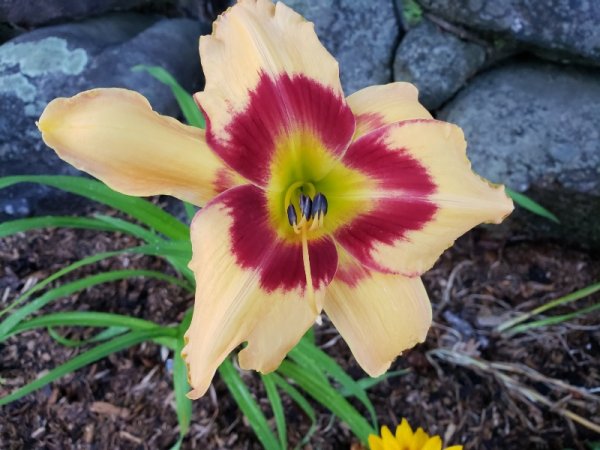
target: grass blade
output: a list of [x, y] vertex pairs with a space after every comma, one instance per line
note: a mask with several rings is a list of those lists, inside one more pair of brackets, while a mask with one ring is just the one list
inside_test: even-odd
[[53, 187], [68, 192], [86, 197], [90, 199], [107, 205], [124, 212], [157, 231], [172, 239], [181, 240], [189, 239], [189, 228], [173, 216], [146, 200], [118, 193], [100, 182], [82, 177], [74, 176], [42, 175], [24, 175], [22, 176], [11, 176], [0, 178], [0, 189], [8, 187], [18, 183], [37, 183]]
[[40, 309], [56, 299], [66, 296], [95, 285], [118, 280], [135, 277], [147, 277], [154, 278], [178, 285], [190, 290], [190, 288], [186, 283], [179, 279], [159, 272], [146, 270], [118, 270], [89, 276], [61, 286], [48, 291], [38, 298], [18, 309], [0, 323], [0, 339], [10, 333], [24, 318]]
[[312, 344], [306, 339], [302, 339], [294, 349], [288, 354], [291, 358], [303, 367], [317, 367], [325, 372], [340, 384], [343, 389], [358, 399], [367, 409], [370, 415], [375, 429], [378, 429], [377, 418], [375, 409], [366, 392], [355, 380], [351, 378], [337, 362], [316, 346]]
[[186, 364], [181, 355], [181, 352], [185, 344], [184, 339], [184, 334], [190, 323], [192, 315], [190, 310], [177, 328], [178, 332], [177, 346], [174, 352], [173, 367], [173, 379], [177, 417], [179, 426], [180, 443], [189, 431], [192, 414], [192, 401], [187, 397], [187, 393], [191, 390], [188, 380], [188, 373]]
[[560, 223], [559, 218], [551, 212], [533, 200], [529, 197], [523, 194], [519, 193], [505, 187], [506, 194], [516, 203], [520, 206], [535, 214], [550, 220], [556, 223]]
[[48, 326], [47, 330], [50, 336], [61, 345], [72, 348], [94, 343], [105, 341], [111, 339], [130, 330], [123, 327], [110, 327], [105, 329], [88, 339], [82, 340], [76, 340], [64, 337], [53, 328]]
[[317, 429], [316, 419], [316, 414], [313, 408], [300, 392], [283, 378], [275, 372], [268, 374], [274, 381], [277, 386], [289, 396], [308, 417], [311, 422], [311, 426], [296, 448], [298, 448], [308, 443], [311, 437]]
[[501, 332], [505, 332], [512, 328], [518, 324], [523, 322], [536, 315], [538, 315], [556, 307], [581, 299], [600, 291], [600, 282], [598, 282], [562, 297], [548, 302], [534, 309], [515, 318], [506, 321], [497, 326], [497, 331]]
[[521, 333], [533, 329], [557, 324], [565, 322], [600, 309], [600, 303], [595, 304], [571, 313], [550, 317], [518, 325], [508, 330], [512, 334]]
[[263, 382], [266, 392], [272, 408], [278, 433], [280, 444], [282, 449], [287, 449], [287, 435], [286, 420], [281, 399], [274, 381], [271, 375], [260, 375]]
[[150, 245], [130, 248], [116, 251], [104, 252], [100, 253], [84, 258], [69, 265], [40, 281], [14, 300], [7, 307], [0, 311], [0, 317], [5, 314], [54, 281], [82, 267], [113, 257], [130, 253], [133, 254], [141, 254], [159, 256], [165, 257], [173, 266], [177, 270], [186, 278], [190, 284], [189, 290], [194, 283], [193, 273], [187, 267], [187, 262], [191, 256], [191, 249], [186, 248], [190, 245], [187, 241], [186, 246], [182, 248], [175, 242], [170, 242], [164, 241], [161, 243], [157, 243]]
[[219, 372], [234, 399], [248, 420], [256, 435], [263, 446], [267, 450], [282, 450], [275, 436], [269, 427], [267, 420], [236, 370], [229, 359], [225, 359], [219, 368]]
[[11, 330], [10, 336], [19, 333], [33, 329], [39, 328], [63, 326], [92, 327], [121, 327], [136, 331], [151, 330], [159, 328], [166, 328], [156, 323], [146, 320], [119, 314], [101, 312], [81, 311], [69, 311], [65, 312], [50, 313], [21, 322]]
[[104, 222], [95, 218], [60, 216], [47, 216], [45, 217], [37, 217], [21, 219], [0, 223], [0, 238], [12, 235], [20, 232], [24, 232], [36, 229], [64, 227], [65, 228], [74, 228], [91, 229], [105, 231], [123, 231], [109, 223]]
[[187, 122], [191, 125], [201, 128], [205, 128], [205, 120], [199, 108], [196, 104], [193, 98], [177, 81], [170, 73], [160, 66], [137, 65], [132, 68], [132, 71], [137, 72], [144, 71], [148, 73], [153, 77], [170, 88]]
[[156, 330], [134, 331], [99, 345], [98, 346], [79, 355], [52, 370], [43, 376], [29, 383], [6, 396], [0, 398], [0, 406], [5, 405], [21, 398], [33, 392], [71, 372], [75, 371], [104, 357], [142, 342], [148, 340], [161, 336], [163, 329]]
[[[356, 382], [364, 391], [371, 388], [388, 379], [408, 374], [410, 371], [410, 369], [401, 369], [403, 370], [391, 371], [387, 372], [380, 376], [375, 378], [367, 377], [357, 380]], [[348, 391], [344, 388], [343, 388], [338, 391], [345, 397], [354, 395]]]
[[315, 400], [320, 403], [345, 422], [346, 422], [356, 436], [365, 444], [370, 434], [376, 434], [375, 430], [349, 402], [344, 397], [328, 384], [323, 384], [306, 368], [290, 361], [284, 360], [278, 370], [278, 372], [295, 382]]

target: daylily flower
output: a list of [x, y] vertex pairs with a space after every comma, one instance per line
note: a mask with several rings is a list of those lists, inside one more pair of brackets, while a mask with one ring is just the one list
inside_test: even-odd
[[[381, 428], [381, 436], [370, 435], [368, 439], [370, 450], [442, 450], [442, 441], [440, 436], [429, 436], [420, 426], [414, 433], [407, 420], [403, 418], [400, 425], [397, 426], [395, 436], [386, 425]], [[463, 450], [463, 445], [455, 445], [457, 446], [446, 447], [445, 450]]]
[[373, 377], [385, 372], [398, 354], [424, 340], [431, 321], [431, 307], [420, 277], [456, 238], [481, 222], [500, 222], [513, 208], [502, 187], [492, 185], [471, 172], [462, 131], [456, 126], [436, 120], [418, 103], [417, 89], [406, 82], [370, 87], [344, 98], [336, 61], [321, 45], [311, 24], [281, 2], [274, 6], [269, 0], [242, 0], [217, 19], [211, 35], [200, 38], [200, 56], [206, 79], [206, 88], [195, 96], [207, 119], [206, 132], [153, 112], [147, 100], [137, 93], [121, 89], [96, 89], [50, 102], [38, 123], [45, 141], [60, 157], [125, 194], [144, 196], [166, 193], [203, 207], [190, 226], [193, 254], [190, 266], [197, 278], [196, 302], [184, 352], [189, 369], [192, 399], [204, 395], [219, 364], [242, 342], [248, 344], [238, 355], [241, 368], [272, 372], [324, 310], [349, 345], [359, 364]]

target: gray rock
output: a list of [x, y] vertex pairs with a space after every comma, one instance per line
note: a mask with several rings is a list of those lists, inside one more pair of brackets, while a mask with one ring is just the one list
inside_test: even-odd
[[399, 81], [407, 81], [415, 84], [419, 90], [419, 99], [428, 109], [436, 109], [455, 94], [464, 84], [464, 83], [482, 67], [486, 60], [486, 49], [478, 44], [462, 40], [453, 34], [443, 30], [428, 20], [424, 19], [418, 25], [407, 32], [397, 50], [394, 65], [394, 80]]
[[518, 191], [531, 191], [551, 209], [555, 211], [563, 223], [552, 231], [580, 241], [583, 234], [590, 244], [600, 248], [600, 228], [597, 221], [598, 215], [590, 215], [591, 209], [600, 213], [600, 71], [563, 67], [546, 63], [515, 62], [478, 76], [441, 111], [440, 118], [461, 125], [467, 138], [469, 155], [475, 170], [492, 181], [504, 183]]
[[471, 28], [486, 31], [499, 32], [509, 37], [532, 46], [557, 52], [561, 55], [568, 54], [585, 59], [596, 64], [600, 64], [600, 2], [596, 0], [418, 0], [423, 7], [452, 22], [459, 23]]
[[310, 0], [283, 0], [286, 4], [314, 23], [320, 40], [339, 62], [341, 79], [346, 95], [370, 85], [389, 83], [392, 79], [391, 68], [395, 48], [400, 36], [400, 28], [396, 15], [393, 0]]
[[51, 22], [79, 19], [91, 16], [97, 15], [116, 10], [125, 11], [135, 7], [151, 4], [153, 0], [35, 0], [2, 0], [0, 3], [0, 22], [7, 22], [24, 26], [34, 26]]
[[[158, 19], [134, 14], [116, 14], [82, 22], [45, 28], [21, 35], [0, 47], [0, 176], [19, 174], [76, 174], [75, 169], [59, 160], [42, 142], [35, 122], [48, 102], [57, 97], [70, 96], [84, 90], [96, 87], [122, 87], [136, 90], [147, 97], [155, 109], [164, 114], [179, 116], [179, 109], [169, 89], [145, 73], [131, 71], [131, 67], [138, 64], [160, 65], [173, 74], [187, 90], [198, 89], [202, 78], [197, 47], [198, 37], [203, 31], [199, 23], [186, 19]], [[0, 191], [0, 219], [32, 213], [38, 214], [60, 209], [61, 203], [46, 198], [48, 190], [22, 185], [12, 189]]]

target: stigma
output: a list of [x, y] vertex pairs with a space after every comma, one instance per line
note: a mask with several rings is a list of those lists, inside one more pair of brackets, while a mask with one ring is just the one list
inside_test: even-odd
[[292, 203], [289, 204], [286, 211], [289, 223], [298, 235], [303, 231], [312, 231], [321, 228], [324, 223], [324, 218], [327, 213], [328, 207], [328, 203], [326, 197], [321, 193], [316, 193], [313, 198], [303, 193], [299, 197], [298, 203], [300, 215], [299, 221], [296, 209]]

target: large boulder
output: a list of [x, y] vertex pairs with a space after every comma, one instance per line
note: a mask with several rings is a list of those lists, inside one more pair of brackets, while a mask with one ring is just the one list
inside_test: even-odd
[[486, 48], [478, 43], [461, 39], [457, 36], [442, 29], [430, 21], [425, 19], [407, 32], [397, 49], [394, 64], [394, 80], [399, 81], [407, 81], [416, 85], [419, 90], [419, 100], [429, 109], [436, 109], [455, 94], [465, 83], [472, 76], [486, 63]]
[[124, 11], [133, 8], [151, 4], [153, 0], [31, 0], [2, 0], [0, 3], [0, 22], [6, 22], [29, 27], [56, 21], [61, 21], [84, 18], [105, 13], [111, 11], [120, 10]]
[[[35, 123], [48, 102], [57, 97], [71, 96], [81, 91], [96, 87], [122, 87], [136, 90], [147, 97], [155, 109], [164, 114], [179, 115], [179, 109], [169, 89], [145, 73], [131, 71], [132, 66], [142, 64], [162, 66], [174, 75], [185, 88], [191, 90], [198, 89], [202, 78], [198, 53], [198, 36], [207, 31], [199, 23], [186, 19], [164, 19], [124, 13], [111, 15], [70, 24], [39, 29], [22, 35], [0, 46], [0, 172], [0, 176], [19, 174], [76, 174], [75, 169], [59, 160], [42, 142]], [[19, 187], [0, 191], [0, 220], [12, 217], [60, 211], [69, 206], [43, 188], [35, 186]]]
[[600, 2], [596, 0], [417, 0], [423, 7], [446, 20], [460, 24], [473, 29], [496, 32], [531, 46], [557, 53], [557, 56], [573, 55], [578, 59], [584, 59], [594, 64], [600, 64]]
[[314, 23], [317, 34], [327, 49], [335, 56], [339, 63], [342, 83], [347, 95], [367, 86], [388, 83], [392, 80], [391, 67], [395, 49], [400, 36], [400, 26], [397, 19], [393, 0], [283, 0], [286, 4]]
[[[441, 111], [440, 117], [463, 127], [468, 143], [468, 153], [476, 171], [494, 182], [504, 183], [518, 191], [529, 192], [555, 213], [562, 222], [560, 226], [552, 226], [546, 221], [532, 221], [530, 216], [523, 216], [521, 223], [528, 222], [526, 228], [541, 236], [564, 237], [584, 245], [600, 248], [600, 150], [600, 71], [588, 69], [562, 66], [539, 62], [517, 61], [478, 76]], [[542, 224], [538, 227], [531, 224]]]

